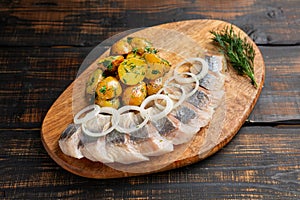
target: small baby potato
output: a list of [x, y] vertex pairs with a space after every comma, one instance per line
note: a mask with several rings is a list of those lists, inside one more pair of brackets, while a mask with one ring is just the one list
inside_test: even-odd
[[124, 61], [124, 57], [122, 56], [110, 56], [108, 57], [107, 57], [98, 61], [98, 65], [104, 70], [109, 72], [113, 72], [112, 73], [117, 71], [119, 64]]
[[163, 86], [163, 81], [162, 77], [159, 78], [154, 80], [150, 80], [147, 84], [147, 91], [148, 95], [152, 95], [157, 93]]
[[101, 107], [112, 107], [116, 109], [118, 109], [120, 106], [120, 101], [118, 97], [108, 100], [104, 100], [97, 97], [95, 100], [95, 103], [99, 105]]
[[140, 55], [136, 53], [132, 52], [130, 53], [126, 56], [126, 59], [132, 58], [136, 58], [140, 59], [143, 57]]
[[121, 39], [123, 40], [120, 40], [114, 44], [112, 46], [110, 51], [110, 55], [124, 55], [130, 53], [132, 51], [132, 47], [131, 46], [127, 41], [126, 39]]
[[145, 61], [141, 59], [135, 58], [128, 58], [130, 59], [126, 59], [119, 65], [118, 70], [118, 74], [120, 79], [124, 84], [129, 85], [135, 85], [142, 81], [143, 81], [147, 69], [147, 65]]
[[134, 86], [127, 87], [124, 91], [122, 97], [122, 102], [126, 105], [133, 105], [137, 106], [141, 105], [141, 104], [144, 100], [146, 98], [147, 94], [146, 84], [143, 82], [141, 82], [141, 83]]
[[132, 51], [136, 51], [137, 53], [142, 54], [144, 53], [146, 49], [150, 49], [151, 46], [152, 48], [152, 44], [144, 38], [134, 37], [128, 37], [127, 40], [130, 45], [131, 45], [132, 49]]
[[86, 93], [88, 97], [94, 96], [95, 95], [95, 91], [98, 83], [103, 79], [103, 75], [102, 77], [103, 71], [99, 68], [96, 69], [96, 70], [92, 72], [87, 81], [86, 86]]
[[170, 66], [168, 62], [165, 60], [159, 57], [158, 55], [150, 53], [146, 53], [145, 52], [144, 57], [148, 66], [147, 70], [146, 75], [145, 77], [148, 79], [153, 80], [163, 76], [167, 71], [169, 71]]
[[107, 77], [98, 83], [96, 90], [96, 91], [98, 98], [102, 100], [106, 100], [114, 98], [120, 96], [122, 92], [122, 88], [118, 80], [115, 78], [111, 76], [110, 76], [108, 77]]

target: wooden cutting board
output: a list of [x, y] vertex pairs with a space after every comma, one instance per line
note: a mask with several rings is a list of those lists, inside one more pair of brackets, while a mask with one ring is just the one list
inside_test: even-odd
[[[91, 63], [90, 67], [83, 72], [60, 96], [55, 102], [49, 110], [43, 122], [41, 133], [41, 138], [45, 148], [52, 159], [65, 169], [75, 174], [85, 177], [102, 179], [109, 178], [116, 178], [140, 175], [164, 171], [188, 165], [199, 161], [213, 154], [219, 150], [231, 140], [241, 127], [251, 112], [260, 94], [264, 82], [265, 68], [263, 58], [258, 48], [248, 36], [241, 30], [237, 27], [233, 26], [235, 32], [240, 33], [241, 37], [246, 37], [252, 43], [256, 53], [255, 62], [255, 76], [258, 86], [256, 89], [250, 84], [250, 80], [246, 77], [240, 76], [229, 66], [225, 73], [226, 77], [225, 86], [225, 96], [220, 107], [216, 111], [210, 124], [206, 127], [200, 130], [193, 140], [183, 145], [176, 146], [174, 152], [167, 155], [156, 158], [147, 163], [140, 163], [130, 167], [119, 165], [108, 166], [98, 162], [93, 162], [86, 159], [77, 159], [64, 155], [61, 151], [58, 145], [58, 141], [61, 134], [68, 124], [72, 123], [74, 113], [81, 109], [84, 102], [84, 92], [78, 90], [78, 85], [84, 84], [84, 81], [89, 71], [95, 67], [95, 62]], [[134, 36], [143, 36], [153, 42], [159, 40], [158, 44], [167, 43], [174, 46], [173, 53], [176, 52], [176, 47], [180, 51], [187, 49], [186, 53], [189, 53], [194, 56], [200, 56], [206, 54], [219, 54], [217, 48], [212, 44], [211, 40], [212, 36], [209, 31], [214, 30], [220, 30], [227, 26], [232, 25], [224, 21], [212, 20], [189, 20], [164, 24], [144, 29], [142, 29], [130, 34]], [[168, 29], [171, 34], [164, 35]], [[73, 90], [77, 91], [74, 97]], [[171, 36], [173, 32], [177, 37]], [[191, 40], [185, 42], [187, 37]], [[106, 51], [102, 56], [108, 55]], [[75, 104], [73, 99], [76, 99]]]

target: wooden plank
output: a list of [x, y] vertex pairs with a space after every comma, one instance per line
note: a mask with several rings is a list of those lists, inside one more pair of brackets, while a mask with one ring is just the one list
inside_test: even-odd
[[79, 48], [74, 49], [70, 48], [32, 48], [28, 47], [22, 48], [12, 48], [9, 47], [0, 49], [0, 62], [1, 67], [0, 80], [1, 111], [0, 123], [2, 128], [33, 127], [40, 127], [42, 120], [50, 106], [65, 88], [75, 79], [80, 65], [89, 49], [85, 47], [85, 51]]
[[150, 197], [154, 199], [259, 199], [273, 199], [277, 200], [288, 199], [300, 199], [299, 183], [300, 167], [300, 137], [298, 128], [244, 127], [231, 142], [215, 155], [196, 164], [170, 171], [156, 174], [120, 179], [98, 180], [83, 178], [67, 172], [61, 168], [48, 156], [41, 143], [38, 130], [0, 130], [0, 144], [1, 148], [0, 159], [1, 168], [0, 191], [0, 197], [30, 199], [49, 198], [116, 199], [146, 199]]
[[117, 33], [130, 29], [189, 19], [218, 19], [227, 21], [236, 25], [248, 33], [253, 40], [258, 44], [299, 44], [300, 40], [298, 32], [299, 20], [299, 5], [298, 0], [289, 0], [282, 2], [281, 0], [259, 1], [246, 1], [240, 0], [232, 2], [216, 1], [189, 1], [181, 2], [174, 0], [162, 0], [158, 6], [155, 2], [136, 1], [132, 0], [126, 1], [89, 1], [89, 3], [81, 1], [37, 2], [32, 0], [28, 1], [5, 1], [0, 3], [0, 27], [2, 31], [0, 33], [0, 45], [29, 46], [56, 46], [60, 45], [81, 46], [92, 46]]
[[300, 56], [300, 50], [299, 46], [293, 46], [291, 47], [282, 47], [278, 48], [268, 47], [261, 48], [262, 53], [265, 59], [266, 67], [265, 83], [260, 97], [257, 103], [255, 108], [248, 119], [255, 122], [271, 122], [285, 120], [295, 120], [300, 119]]
[[[58, 97], [75, 78], [81, 63], [91, 50], [93, 48], [87, 47], [82, 47], [70, 48], [66, 47], [58, 48], [40, 48], [20, 47], [18, 48], [10, 47], [0, 48], [0, 64], [1, 68], [0, 79], [0, 110], [0, 127], [5, 128], [26, 128], [40, 127], [43, 119], [46, 113], [52, 104]], [[296, 46], [284, 47], [267, 47], [261, 46], [260, 49], [265, 60], [266, 70], [265, 84], [259, 99], [249, 119], [256, 122], [271, 122], [281, 120], [300, 119], [300, 88], [299, 84], [300, 74], [299, 70], [300, 60], [300, 47]]]
[[[40, 141], [40, 124], [45, 114], [54, 101], [73, 79], [82, 60], [92, 47], [113, 34], [132, 28], [153, 25], [166, 22], [197, 18], [222, 19], [237, 25], [247, 32], [257, 44], [274, 45], [299, 45], [299, 4], [297, 0], [289, 1], [272, 0], [266, 1], [232, 1], [228, 2], [208, 0], [204, 1], [159, 1], [159, 5], [151, 1], [137, 1], [129, 0], [122, 4], [120, 0], [114, 1], [43, 1], [22, 0], [18, 1], [0, 1], [0, 96], [0, 145], [1, 149], [0, 158], [0, 198], [9, 199], [16, 198], [27, 199], [50, 198], [115, 199], [268, 199], [300, 199], [299, 188], [299, 129], [290, 127], [281, 128], [251, 127], [243, 128], [234, 140], [219, 153], [200, 163], [179, 169], [157, 174], [123, 179], [101, 181], [82, 178], [66, 172], [48, 157]], [[299, 118], [299, 61], [299, 48], [291, 46], [269, 48], [263, 45], [260, 48], [266, 62], [266, 84], [259, 101], [250, 117], [256, 125], [274, 121]], [[58, 50], [43, 47], [56, 46], [60, 47], [66, 44], [75, 48], [65, 46]], [[285, 64], [282, 69], [280, 61]], [[272, 108], [269, 113], [267, 108]]]
[[[50, 156], [61, 166], [65, 169], [71, 172], [85, 177], [96, 178], [111, 178], [133, 176], [168, 170], [191, 164], [207, 157], [217, 151], [230, 141], [240, 128], [247, 118], [254, 106], [261, 91], [264, 80], [265, 68], [263, 59], [256, 45], [252, 46], [256, 52], [255, 63], [255, 77], [257, 84], [256, 88], [236, 73], [232, 68], [228, 68], [225, 73], [224, 98], [216, 100], [221, 102], [208, 124], [196, 132], [194, 137], [181, 145], [177, 145], [172, 152], [159, 156], [149, 157], [149, 161], [135, 163], [131, 165], [114, 163], [105, 165], [100, 162], [92, 162], [86, 159], [77, 159], [63, 154], [58, 145], [58, 141], [61, 134], [73, 120], [74, 115], [82, 109], [87, 106], [84, 89], [86, 81], [91, 71], [95, 69], [97, 60], [75, 80], [61, 95], [50, 108], [43, 122], [41, 133], [43, 143]], [[129, 36], [145, 37], [154, 44], [165, 46], [172, 45], [163, 50], [175, 52], [177, 56], [172, 55], [167, 59], [170, 63], [179, 61], [175, 59], [181, 55], [193, 56], [201, 54], [199, 46], [215, 55], [219, 53], [219, 49], [210, 42], [211, 35], [210, 30], [221, 30], [231, 25], [223, 21], [213, 20], [192, 20], [166, 24], [142, 30]], [[182, 38], [182, 34], [175, 34], [174, 31], [187, 35], [194, 40], [189, 44], [190, 39]], [[235, 32], [239, 32], [242, 37], [246, 37], [245, 33], [241, 32], [239, 28], [233, 27]], [[157, 37], [166, 34], [167, 31], [168, 41], [162, 36], [160, 41]], [[181, 40], [182, 43], [174, 44], [173, 40]], [[212, 98], [217, 98], [212, 92], [211, 94]], [[206, 136], [213, 133], [213, 137]], [[253, 43], [248, 37], [248, 42]]]

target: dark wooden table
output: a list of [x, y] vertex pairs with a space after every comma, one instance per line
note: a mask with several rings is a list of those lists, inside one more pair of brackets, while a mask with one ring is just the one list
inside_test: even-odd
[[[278, 0], [258, 1], [252, 0], [218, 1], [213, 0], [193, 1], [162, 0], [158, 1], [111, 1], [88, 1], [20, 0], [16, 1], [6, 0], [0, 2], [0, 138], [0, 198], [13, 199], [67, 198], [94, 199], [277, 199], [300, 199], [300, 45], [300, 0]], [[234, 139], [218, 153], [201, 162], [175, 170], [149, 175], [128, 178], [104, 180], [88, 179], [71, 174], [60, 167], [49, 157], [42, 144], [40, 134], [42, 121], [51, 105], [74, 79], [82, 61], [91, 50], [102, 41], [118, 33], [131, 29], [187, 19], [219, 19], [235, 24], [246, 32], [257, 44], [263, 55], [266, 67], [265, 85], [259, 100], [249, 118]]]

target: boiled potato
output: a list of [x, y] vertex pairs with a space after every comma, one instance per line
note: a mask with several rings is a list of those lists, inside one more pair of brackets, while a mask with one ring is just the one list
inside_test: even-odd
[[87, 81], [86, 86], [86, 94], [90, 96], [94, 96], [95, 95], [95, 91], [98, 83], [103, 79], [103, 75], [102, 77], [103, 71], [99, 68], [96, 69], [96, 70], [92, 72]]
[[110, 72], [116, 72], [118, 67], [121, 62], [123, 62], [124, 58], [123, 56], [111, 56], [107, 57], [98, 61], [98, 65], [104, 70]]
[[106, 100], [100, 99], [98, 96], [95, 101], [95, 103], [99, 105], [101, 107], [112, 107], [118, 109], [120, 106], [120, 101], [118, 97], [112, 99]]
[[147, 84], [147, 94], [150, 95], [156, 94], [163, 86], [163, 81], [162, 77], [159, 78], [154, 80], [150, 80]]
[[145, 77], [148, 79], [153, 80], [163, 76], [168, 70], [169, 72], [170, 67], [169, 63], [165, 60], [159, 57], [158, 55], [150, 53], [146, 53], [145, 52], [144, 57], [148, 66], [147, 69]]
[[132, 51], [137, 51], [137, 53], [142, 54], [148, 49], [151, 48], [152, 44], [144, 38], [136, 37], [128, 37], [127, 40], [130, 45], [131, 45], [132, 49]]
[[133, 58], [138, 58], [138, 59], [142, 58], [142, 56], [136, 53], [132, 52], [130, 53], [126, 56], [126, 59]]
[[120, 40], [114, 44], [112, 46], [110, 51], [110, 55], [124, 55], [130, 53], [132, 51], [132, 47], [127, 41], [127, 39], [124, 39]]
[[122, 92], [122, 88], [119, 82], [115, 77], [110, 76], [108, 77], [107, 77], [98, 83], [96, 90], [97, 95], [99, 99], [106, 100], [114, 98], [120, 96]]
[[145, 82], [142, 82], [134, 86], [130, 86], [125, 89], [122, 96], [122, 102], [126, 105], [133, 105], [137, 106], [141, 105], [141, 104], [146, 97], [147, 95], [147, 91]]
[[118, 75], [120, 79], [124, 84], [129, 85], [135, 85], [142, 81], [143, 81], [144, 78], [146, 73], [147, 67], [147, 65], [144, 60], [136, 58], [128, 58], [130, 59], [126, 59], [119, 65], [118, 70]]

